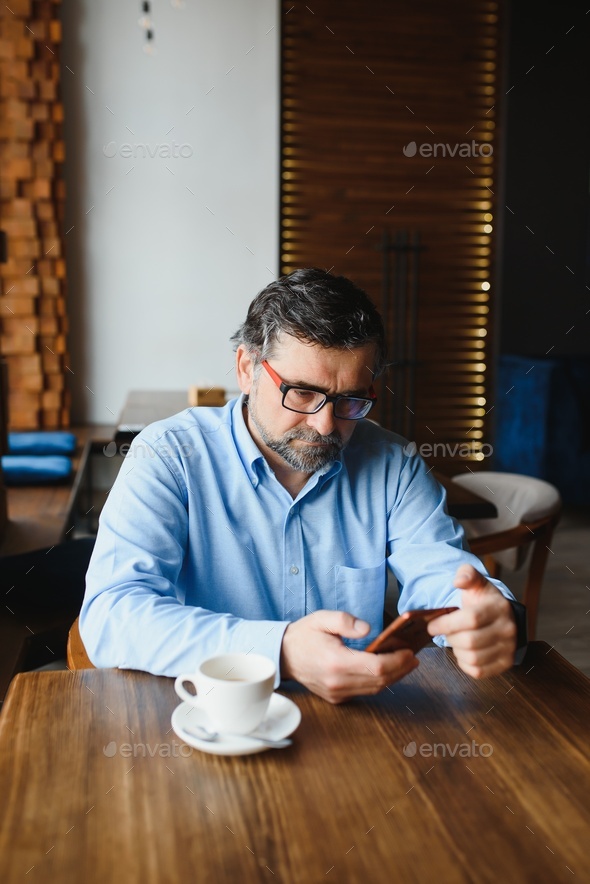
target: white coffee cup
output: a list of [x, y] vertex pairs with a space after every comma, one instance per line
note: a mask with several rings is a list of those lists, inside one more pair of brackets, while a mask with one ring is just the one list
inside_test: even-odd
[[[178, 675], [175, 682], [175, 690], [179, 697], [193, 706], [203, 709], [214, 725], [222, 732], [246, 734], [254, 730], [264, 718], [274, 687], [276, 668], [272, 659], [261, 655], [234, 653], [214, 657], [202, 662], [195, 673]], [[197, 694], [188, 693], [183, 682], [189, 682], [195, 687]]]

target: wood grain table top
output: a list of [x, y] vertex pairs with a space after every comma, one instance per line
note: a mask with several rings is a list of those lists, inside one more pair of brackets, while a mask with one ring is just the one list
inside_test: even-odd
[[590, 681], [544, 643], [532, 643], [524, 664], [501, 677], [477, 682], [457, 670], [452, 653], [435, 648], [422, 651], [420, 669], [381, 695], [334, 707], [298, 687], [286, 692], [302, 709], [302, 721], [290, 749], [240, 757], [211, 756], [186, 746], [170, 728], [170, 716], [178, 701], [170, 679], [130, 671], [102, 670], [20, 674], [14, 680], [0, 718], [0, 791], [4, 808], [0, 837], [0, 881], [5, 882], [98, 882], [290, 882], [520, 882], [589, 880], [590, 784]]

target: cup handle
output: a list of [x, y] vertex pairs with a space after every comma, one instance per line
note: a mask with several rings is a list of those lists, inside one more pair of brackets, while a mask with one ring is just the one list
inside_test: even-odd
[[184, 686], [184, 682], [187, 681], [191, 683], [197, 691], [197, 687], [193, 676], [189, 674], [182, 674], [177, 677], [174, 684], [175, 691], [180, 698], [192, 705], [196, 705], [197, 699], [196, 695], [188, 692]]

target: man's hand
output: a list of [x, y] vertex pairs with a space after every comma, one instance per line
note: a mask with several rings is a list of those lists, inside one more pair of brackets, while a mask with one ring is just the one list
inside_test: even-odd
[[427, 628], [431, 636], [443, 634], [452, 648], [460, 668], [474, 678], [482, 678], [500, 674], [513, 666], [516, 648], [517, 628], [510, 604], [500, 591], [472, 566], [463, 564], [456, 573], [454, 585], [463, 590], [462, 609], [430, 621]]
[[420, 664], [411, 650], [400, 650], [392, 653], [374, 654], [348, 648], [343, 644], [341, 637], [360, 639], [370, 631], [369, 624], [345, 612], [321, 610], [295, 621], [288, 626], [284, 634], [281, 655], [281, 677], [295, 679], [329, 702], [335, 704], [343, 702], [355, 696], [376, 694], [390, 684], [401, 679]]

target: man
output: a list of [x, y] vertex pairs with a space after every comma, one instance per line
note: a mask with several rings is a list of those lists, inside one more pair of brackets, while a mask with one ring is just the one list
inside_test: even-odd
[[80, 620], [81, 636], [95, 665], [142, 669], [169, 676], [195, 670], [200, 661], [223, 651], [260, 652], [275, 659], [281, 678], [294, 678], [332, 703], [377, 692], [412, 671], [419, 662], [409, 649], [375, 656], [361, 651], [381, 630], [388, 566], [401, 586], [399, 610], [457, 605], [462, 609], [430, 622], [429, 631], [452, 646], [460, 666], [475, 678], [497, 674], [514, 664], [518, 632], [510, 592], [499, 582], [486, 579], [479, 561], [463, 549], [463, 530], [446, 515], [444, 493], [419, 458], [406, 455], [401, 438], [366, 419], [374, 400], [373, 381], [385, 368], [385, 341], [381, 318], [367, 296], [349, 281], [318, 270], [299, 270], [267, 286], [252, 302], [245, 322], [235, 335], [237, 380], [243, 395], [221, 409], [195, 408], [146, 428], [134, 442], [103, 510]]

